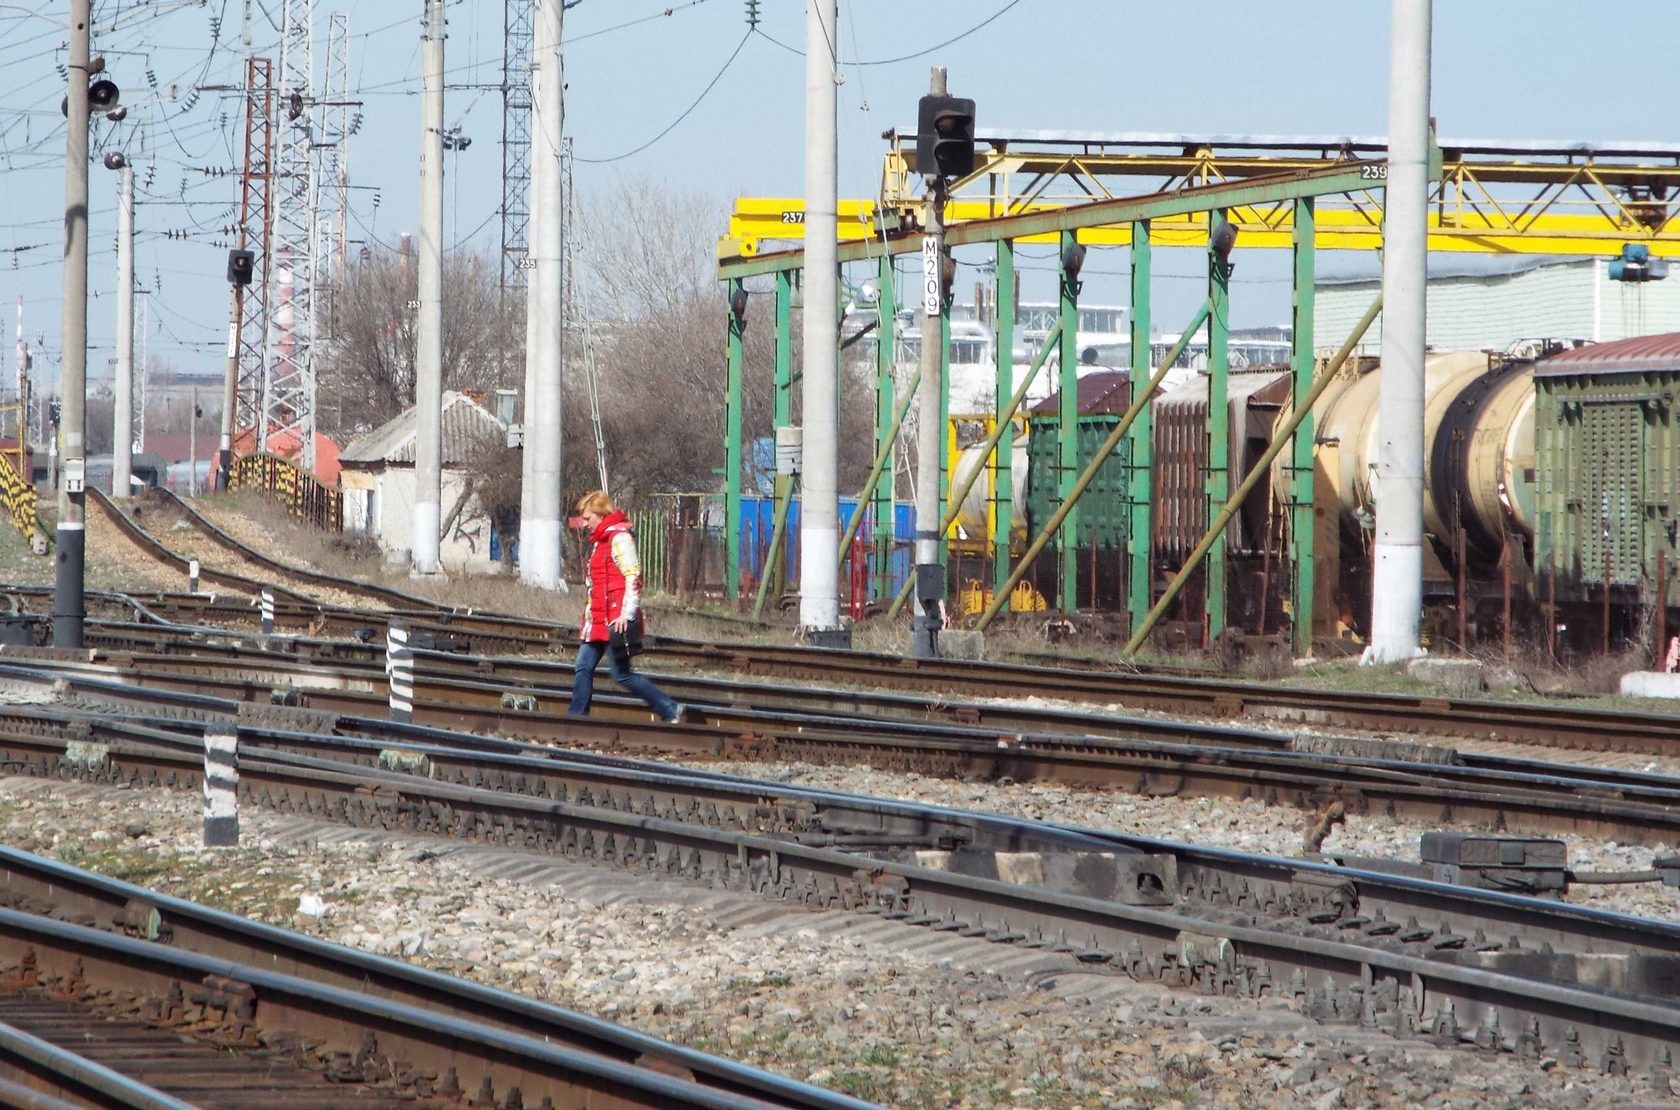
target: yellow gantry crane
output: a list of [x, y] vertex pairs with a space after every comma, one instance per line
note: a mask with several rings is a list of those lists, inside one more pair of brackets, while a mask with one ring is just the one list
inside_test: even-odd
[[[1430, 216], [1429, 250], [1521, 254], [1616, 254], [1627, 243], [1646, 243], [1653, 257], [1680, 257], [1680, 225], [1672, 203], [1680, 197], [1680, 143], [1444, 142]], [[1315, 169], [1339, 162], [1370, 162], [1371, 189], [1320, 200], [1315, 220], [1318, 249], [1380, 249], [1385, 142], [1373, 139], [1188, 136], [1067, 132], [1022, 132], [980, 139], [975, 172], [953, 183], [946, 224], [1069, 207], [1098, 201]], [[912, 225], [920, 203], [914, 136], [889, 132], [878, 198], [840, 201], [840, 240], [859, 241]], [[752, 257], [766, 241], [803, 239], [802, 198], [738, 198], [718, 257]], [[1290, 247], [1294, 205], [1278, 201], [1229, 209], [1245, 248]], [[1206, 244], [1207, 212], [1153, 221], [1152, 244], [1159, 247]], [[1131, 227], [1123, 225], [1079, 229], [1078, 242], [1088, 245], [1130, 245]], [[1018, 241], [1054, 243], [1057, 235], [1047, 234]]]
[[[1015, 244], [1055, 244], [1061, 265], [1059, 319], [1074, 320], [1085, 246], [1130, 246], [1132, 259], [1131, 369], [1136, 382], [1150, 377], [1150, 255], [1156, 247], [1206, 247], [1209, 264], [1208, 297], [1179, 341], [1208, 325], [1209, 362], [1207, 518], [1215, 536], [1230, 477], [1225, 408], [1229, 247], [1290, 249], [1293, 258], [1292, 399], [1306, 405], [1314, 381], [1313, 260], [1317, 250], [1381, 250], [1387, 145], [1372, 139], [1023, 132], [977, 137], [975, 170], [951, 184], [945, 214], [946, 244], [993, 247], [996, 304], [1013, 302]], [[1680, 228], [1670, 201], [1680, 197], [1680, 143], [1449, 142], [1432, 144], [1429, 250], [1552, 255], [1621, 255], [1625, 261], [1680, 257]], [[803, 266], [804, 203], [795, 197], [738, 199], [716, 254], [730, 304], [726, 423], [726, 568], [731, 597], [740, 589], [741, 353], [749, 277], [774, 277], [777, 427], [785, 423], [792, 377], [790, 319], [798, 270]], [[913, 134], [891, 132], [876, 198], [839, 201], [840, 260], [875, 265], [878, 455], [896, 435], [894, 363], [895, 256], [921, 249], [919, 175]], [[1152, 511], [1149, 410], [1134, 399], [1118, 452], [1124, 472], [1125, 605], [1134, 629], [1146, 628], [1153, 597], [1148, 544]], [[1307, 417], [1291, 432], [1286, 485], [1292, 534], [1300, 538], [1291, 577], [1292, 641], [1303, 654], [1311, 646], [1313, 597], [1313, 429]], [[1009, 545], [1011, 439], [1006, 434], [991, 450], [993, 589], [1000, 598], [1014, 586]], [[870, 597], [890, 597], [893, 503], [874, 479], [858, 497], [874, 518]], [[1029, 562], [1084, 490], [1070, 435], [1059, 444], [1059, 512], [1022, 560]], [[1057, 337], [1061, 428], [1075, 425], [1077, 329], [1068, 327]], [[1076, 608], [1078, 520], [1071, 516], [1057, 534], [1059, 606]], [[1207, 549], [1206, 634], [1216, 637], [1226, 625], [1223, 547]], [[998, 426], [1013, 418], [1019, 390], [1000, 360]], [[1012, 350], [1013, 315], [995, 319], [1000, 350]], [[1343, 347], [1356, 343], [1379, 309], [1374, 304]]]

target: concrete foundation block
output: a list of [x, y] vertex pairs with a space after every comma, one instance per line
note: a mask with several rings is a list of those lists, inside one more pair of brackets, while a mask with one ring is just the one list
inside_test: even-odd
[[966, 661], [982, 661], [985, 657], [985, 634], [979, 631], [969, 630], [945, 629], [938, 633], [938, 654], [942, 658]]
[[1620, 681], [1619, 693], [1624, 696], [1656, 698], [1680, 698], [1680, 674], [1648, 671], [1637, 671], [1623, 675]]
[[809, 647], [839, 650], [852, 650], [852, 631], [848, 626], [832, 629], [802, 628], [799, 632], [799, 637]]
[[1423, 657], [1406, 663], [1407, 674], [1421, 681], [1442, 687], [1452, 696], [1468, 696], [1482, 693], [1485, 688], [1482, 664], [1476, 660], [1464, 659]]

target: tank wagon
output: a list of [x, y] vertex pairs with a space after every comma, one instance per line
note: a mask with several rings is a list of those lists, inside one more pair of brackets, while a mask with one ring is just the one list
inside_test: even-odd
[[[1472, 352], [1431, 353], [1425, 360], [1425, 627], [1437, 637], [1491, 636], [1503, 629], [1507, 598], [1517, 633], [1538, 633], [1548, 626], [1584, 648], [1648, 634], [1653, 618], [1680, 632], [1665, 610], [1674, 600], [1680, 519], [1680, 333], [1585, 346], [1543, 344], [1531, 355]], [[1315, 405], [1315, 635], [1362, 638], [1368, 619], [1381, 365], [1366, 357], [1348, 363]], [[1203, 534], [1205, 515], [1207, 379], [1198, 376], [1160, 394], [1153, 403], [1152, 576], [1160, 589]], [[1284, 455], [1256, 489], [1225, 536], [1232, 624], [1250, 633], [1279, 630], [1287, 620], [1288, 480]], [[1081, 503], [1079, 554], [1081, 606], [1119, 608], [1126, 535], [1124, 455], [1111, 459]], [[1057, 507], [1057, 401], [1052, 397], [1030, 412], [1027, 434], [1017, 438], [1013, 548], [1018, 552]], [[1262, 367], [1230, 375], [1231, 488], [1240, 482], [1288, 412], [1291, 378], [1286, 367]], [[1123, 412], [1130, 395], [1124, 370], [1081, 379], [1080, 466]], [[979, 553], [988, 540], [988, 474], [982, 473], [959, 518], [960, 536]], [[1056, 559], [1045, 556], [1031, 578], [1046, 597], [1055, 596]], [[1184, 596], [1185, 617], [1192, 618], [1203, 594], [1193, 581]], [[968, 452], [956, 461], [959, 475], [982, 462]]]

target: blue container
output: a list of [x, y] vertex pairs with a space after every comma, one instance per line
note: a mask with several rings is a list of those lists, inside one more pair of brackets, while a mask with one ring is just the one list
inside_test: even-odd
[[[743, 496], [741, 504], [741, 564], [744, 577], [752, 590], [762, 578], [764, 559], [774, 533], [775, 498]], [[890, 597], [895, 596], [910, 573], [915, 512], [912, 503], [894, 504], [893, 549], [890, 561]], [[782, 559], [786, 581], [797, 583], [798, 579], [800, 517], [801, 501], [796, 497], [790, 503]], [[842, 498], [839, 502], [840, 529], [843, 534], [857, 508], [856, 498]], [[842, 569], [840, 588], [842, 606], [850, 600], [852, 566], [849, 561]], [[873, 539], [873, 524], [867, 520], [859, 532], [858, 552], [867, 556], [868, 544]]]

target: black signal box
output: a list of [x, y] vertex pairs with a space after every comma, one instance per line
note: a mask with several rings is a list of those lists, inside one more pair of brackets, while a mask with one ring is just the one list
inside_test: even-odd
[[924, 176], [961, 177], [973, 172], [975, 161], [975, 101], [967, 98], [928, 95], [919, 100], [917, 139], [917, 167]]
[[247, 286], [251, 284], [254, 266], [254, 252], [249, 250], [236, 249], [228, 251], [227, 278], [230, 284], [237, 286]]

